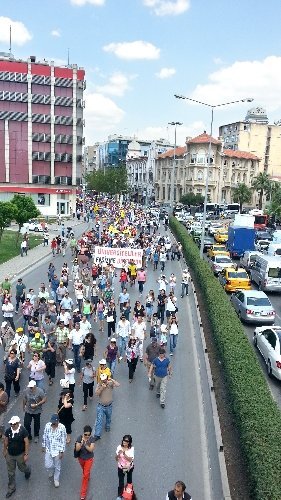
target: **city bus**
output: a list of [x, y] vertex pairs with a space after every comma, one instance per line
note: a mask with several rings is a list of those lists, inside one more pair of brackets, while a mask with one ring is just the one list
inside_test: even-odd
[[261, 230], [266, 229], [268, 222], [268, 215], [254, 215], [254, 228], [257, 230]]
[[230, 203], [232, 204], [227, 204], [225, 211], [228, 214], [236, 214], [240, 213], [240, 204], [238, 203]]

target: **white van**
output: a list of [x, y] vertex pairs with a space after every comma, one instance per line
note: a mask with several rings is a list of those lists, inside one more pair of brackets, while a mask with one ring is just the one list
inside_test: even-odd
[[272, 256], [281, 256], [281, 243], [270, 242], [270, 243], [267, 250], [267, 255]]
[[251, 269], [252, 265], [256, 260], [257, 256], [261, 256], [263, 255], [262, 252], [257, 251], [253, 250], [255, 251], [245, 251], [243, 256], [241, 257], [240, 261], [240, 265], [247, 271], [249, 271]]
[[275, 256], [261, 255], [263, 256], [257, 256], [255, 260], [251, 265], [250, 270], [250, 277], [251, 281], [255, 282], [260, 290], [264, 291], [281, 292], [281, 257]]

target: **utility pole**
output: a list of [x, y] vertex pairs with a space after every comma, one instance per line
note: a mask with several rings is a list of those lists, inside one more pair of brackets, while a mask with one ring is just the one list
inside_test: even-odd
[[174, 122], [170, 122], [167, 124], [174, 126], [174, 148], [173, 163], [171, 177], [170, 199], [170, 206], [171, 214], [173, 213], [174, 203], [175, 177], [176, 157], [176, 145], [177, 147], [176, 140], [177, 126], [183, 125], [182, 124], [182, 123], [177, 121], [177, 122], [172, 121]]

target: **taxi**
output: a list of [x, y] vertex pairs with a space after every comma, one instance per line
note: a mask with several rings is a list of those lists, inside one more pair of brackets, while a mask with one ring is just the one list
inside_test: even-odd
[[228, 233], [224, 231], [225, 232], [218, 232], [214, 234], [214, 238], [217, 243], [224, 243], [228, 241]]
[[229, 256], [230, 256], [230, 254], [227, 249], [225, 245], [217, 244], [213, 244], [207, 251], [207, 257], [211, 259], [211, 258], [215, 256], [215, 255], [222, 254]]
[[234, 292], [241, 289], [246, 290], [251, 290], [251, 282], [249, 276], [246, 271], [242, 268], [235, 269], [231, 268], [225, 268], [219, 276], [219, 280], [221, 284], [226, 292]]

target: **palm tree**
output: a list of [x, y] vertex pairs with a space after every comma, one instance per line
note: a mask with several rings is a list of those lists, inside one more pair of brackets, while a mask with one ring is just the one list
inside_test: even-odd
[[262, 209], [262, 205], [263, 197], [264, 194], [268, 195], [271, 191], [271, 182], [269, 174], [265, 172], [260, 172], [254, 179], [253, 178], [252, 187], [255, 191], [259, 193], [259, 201], [258, 206], [259, 204], [259, 209]]
[[252, 198], [252, 192], [250, 188], [245, 184], [244, 183], [240, 183], [237, 187], [233, 189], [233, 201], [240, 204], [240, 213], [242, 210], [243, 204], [246, 203], [250, 203]]

